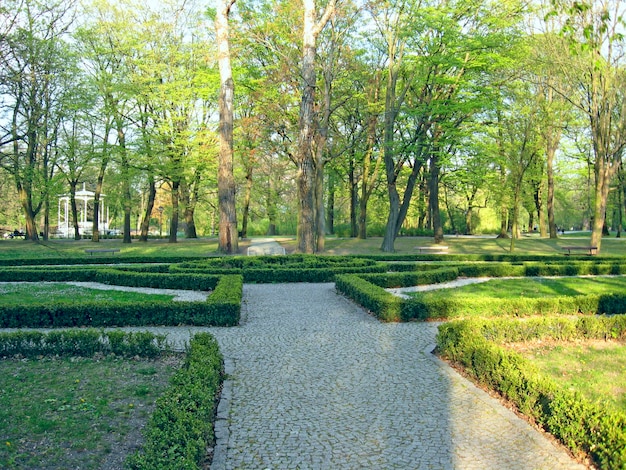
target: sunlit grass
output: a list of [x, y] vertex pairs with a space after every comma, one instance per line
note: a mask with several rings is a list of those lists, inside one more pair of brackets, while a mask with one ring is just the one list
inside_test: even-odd
[[522, 354], [529, 359], [543, 372], [566, 387], [580, 391], [583, 395], [591, 400], [602, 402], [615, 409], [626, 413], [626, 344], [615, 342], [598, 342], [579, 344], [562, 344], [538, 346], [521, 350]]
[[[164, 257], [175, 256], [179, 257], [194, 256], [217, 256], [218, 245], [216, 239], [183, 239], [177, 243], [169, 243], [165, 240], [150, 240], [146, 242], [140, 242], [135, 240], [130, 244], [125, 244], [119, 239], [106, 239], [96, 243], [86, 240], [62, 240], [54, 239], [44, 242], [35, 242], [20, 240], [2, 240], [0, 242], [0, 259], [65, 258], [88, 258], [96, 256], [100, 259], [138, 257]], [[112, 254], [108, 253], [94, 256], [85, 253], [85, 249], [120, 249], [119, 253]]]
[[[22, 240], [8, 240], [0, 239], [0, 259], [64, 258], [90, 258], [89, 254], [85, 253], [85, 249], [102, 248], [111, 248], [120, 249], [120, 253], [100, 255], [97, 259], [140, 257], [197, 257], [220, 256], [217, 239], [211, 238], [187, 239], [180, 238], [177, 243], [169, 243], [164, 239], [141, 242], [135, 240], [130, 244], [124, 244], [121, 239], [106, 239], [96, 243], [86, 240], [65, 240], [53, 239], [46, 242], [35, 243]], [[497, 238], [493, 235], [482, 237], [446, 236], [444, 242], [450, 254], [469, 254], [498, 255], [510, 253], [510, 240]], [[584, 246], [589, 244], [589, 234], [577, 234], [553, 239], [543, 239], [535, 235], [525, 236], [515, 242], [515, 253], [534, 255], [563, 255], [562, 246], [577, 245]], [[325, 242], [325, 254], [334, 255], [354, 255], [381, 254], [382, 237], [374, 237], [363, 240], [352, 238], [339, 238], [328, 236]], [[394, 243], [395, 252], [402, 255], [413, 254], [418, 258], [418, 251], [415, 247], [434, 244], [432, 237], [398, 237]], [[626, 256], [626, 239], [613, 237], [603, 238], [601, 256]], [[288, 252], [294, 252], [298, 246], [294, 237], [284, 236], [275, 238]], [[239, 254], [245, 255], [250, 240], [239, 240]]]
[[[626, 277], [619, 276], [617, 277], [578, 277], [544, 278], [496, 279], [492, 279], [482, 283], [468, 285], [451, 289], [445, 289], [445, 292], [439, 291], [432, 291], [430, 295], [444, 295], [449, 298], [482, 298], [486, 297], [506, 299], [511, 298], [539, 298], [549, 296], [566, 296], [602, 294], [626, 290]], [[416, 293], [407, 293], [407, 295], [421, 295]]]
[[66, 303], [73, 303], [89, 301], [98, 301], [105, 302], [109, 301], [138, 302], [149, 300], [171, 301], [174, 295], [155, 295], [124, 291], [91, 289], [84, 287], [61, 283], [35, 283], [21, 282], [19, 283], [0, 283], [0, 305], [22, 305], [39, 304], [43, 302]]

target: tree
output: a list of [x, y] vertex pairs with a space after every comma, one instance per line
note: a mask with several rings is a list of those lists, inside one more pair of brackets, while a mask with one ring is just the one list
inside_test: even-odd
[[64, 40], [72, 20], [72, 3], [61, 4], [55, 3], [29, 1], [13, 2], [11, 9], [14, 13], [6, 27], [7, 31], [0, 39], [0, 93], [4, 96], [3, 105], [6, 118], [0, 122], [0, 162], [12, 175], [25, 219], [26, 237], [31, 240], [39, 240], [36, 218], [43, 207], [48, 207], [50, 185], [56, 156], [58, 131], [64, 116], [64, 107], [70, 88], [68, 84], [74, 70], [68, 47]]
[[334, 13], [336, 0], [330, 0], [321, 16], [318, 20], [315, 0], [303, 0], [304, 12], [303, 26], [302, 67], [302, 89], [300, 110], [298, 143], [295, 158], [298, 169], [297, 179], [298, 193], [298, 207], [297, 250], [302, 253], [312, 253], [316, 250], [315, 237], [316, 232], [315, 193], [318, 176], [315, 169], [316, 161], [316, 154], [314, 148], [317, 131], [315, 120], [316, 61], [317, 47], [317, 38], [324, 27]]
[[587, 118], [593, 145], [595, 178], [593, 204], [593, 221], [591, 244], [600, 250], [605, 219], [608, 196], [612, 180], [618, 172], [620, 162], [626, 143], [626, 97], [623, 90], [626, 79], [624, 64], [623, 34], [622, 30], [626, 5], [621, 0], [602, 0], [586, 1], [554, 0], [552, 16], [562, 20], [562, 35], [568, 40], [569, 55], [560, 50], [558, 54], [550, 54], [560, 79], [553, 88]]
[[221, 0], [217, 8], [215, 19], [216, 37], [218, 49], [218, 59], [221, 82], [219, 101], [220, 118], [219, 129], [220, 152], [219, 157], [218, 182], [218, 192], [220, 217], [219, 228], [219, 250], [225, 253], [234, 253], [238, 251], [238, 238], [234, 175], [233, 170], [233, 123], [234, 117], [233, 106], [234, 84], [230, 60], [229, 35], [228, 17], [235, 0]]

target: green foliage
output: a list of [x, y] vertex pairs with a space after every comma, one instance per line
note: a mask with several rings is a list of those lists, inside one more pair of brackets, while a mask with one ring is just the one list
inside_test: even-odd
[[335, 281], [337, 291], [347, 296], [369, 311], [382, 321], [396, 322], [401, 320], [401, 315], [402, 299], [394, 296], [381, 287], [375, 285], [356, 275], [338, 275]]
[[199, 273], [207, 271], [216, 274], [242, 274], [245, 282], [256, 283], [311, 282], [333, 282], [337, 274], [383, 272], [387, 269], [384, 264], [367, 259], [348, 257], [302, 255], [292, 255], [288, 256], [265, 256], [218, 258], [195, 262], [182, 263], [171, 267], [171, 272]]
[[83, 329], [79, 330], [65, 330], [45, 332], [34, 331], [0, 332], [0, 357], [24, 356], [29, 358], [43, 356], [76, 356], [91, 357], [97, 354], [114, 354], [119, 356], [130, 357], [138, 356], [151, 358], [170, 351], [170, 347], [164, 335], [158, 335], [148, 332], [101, 331], [94, 329]]
[[452, 267], [420, 272], [397, 273], [369, 274], [362, 275], [361, 278], [366, 280], [380, 287], [387, 288], [396, 288], [430, 284], [435, 284], [455, 280], [459, 274], [459, 269]]
[[201, 469], [207, 448], [214, 440], [213, 420], [222, 376], [222, 358], [216, 341], [209, 334], [197, 334], [191, 341], [189, 351], [184, 365], [171, 380], [171, 385], [157, 401], [157, 408], [153, 414], [144, 433], [146, 441], [142, 450], [128, 458], [128, 465], [132, 470], [146, 469]]
[[[457, 318], [464, 316], [512, 316], [525, 317], [533, 315], [546, 315], [615, 314], [626, 313], [626, 293], [548, 296], [535, 298], [523, 297], [519, 298], [482, 296], [478, 297], [452, 296], [444, 291], [415, 293], [410, 299], [396, 299], [381, 288], [393, 288], [445, 282], [453, 280], [459, 276], [468, 277], [492, 277], [566, 274], [613, 273], [626, 267], [620, 263], [600, 263], [585, 261], [564, 261], [558, 263], [475, 263], [459, 264], [453, 263], [437, 269], [438, 264], [403, 264], [402, 273], [393, 273], [362, 275], [358, 278], [350, 276], [336, 280], [338, 290], [386, 321], [402, 321]], [[389, 305], [393, 305], [394, 314], [389, 314]], [[367, 287], [368, 282], [374, 286]], [[388, 312], [380, 315], [382, 311]]]
[[91, 326], [95, 327], [165, 325], [233, 326], [239, 322], [242, 282], [241, 276], [224, 276], [195, 273], [181, 273], [169, 274], [147, 270], [133, 271], [129, 268], [122, 270], [107, 268], [81, 270], [61, 268], [43, 269], [10, 269], [0, 270], [0, 280], [39, 281], [95, 281], [108, 284], [138, 287], [197, 290], [214, 290], [205, 302], [182, 302], [147, 300], [138, 302], [124, 301], [82, 301], [78, 303], [71, 303], [64, 301], [43, 301], [37, 304], [0, 306], [0, 327], [5, 328], [29, 327], [34, 328]]
[[444, 357], [460, 365], [477, 381], [500, 393], [558, 438], [575, 453], [584, 452], [590, 455], [599, 468], [606, 469], [624, 468], [626, 464], [626, 415], [610, 411], [598, 403], [590, 402], [575, 392], [561, 387], [550, 379], [540, 375], [533, 364], [518, 354], [498, 345], [504, 342], [546, 339], [575, 340], [584, 337], [600, 338], [616, 336], [623, 337], [626, 332], [626, 323], [622, 317], [588, 317], [580, 319], [572, 319], [559, 317], [523, 320], [469, 320], [452, 322], [441, 325], [437, 337], [437, 351]]

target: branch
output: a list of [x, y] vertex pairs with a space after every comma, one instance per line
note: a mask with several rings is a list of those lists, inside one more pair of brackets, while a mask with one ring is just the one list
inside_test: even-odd
[[313, 35], [318, 36], [324, 28], [330, 19], [334, 14], [337, 0], [330, 0], [326, 7], [324, 13], [318, 22], [315, 26], [313, 30]]

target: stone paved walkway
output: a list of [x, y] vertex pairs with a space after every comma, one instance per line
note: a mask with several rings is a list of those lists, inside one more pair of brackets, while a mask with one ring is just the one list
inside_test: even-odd
[[231, 328], [211, 328], [224, 354], [229, 378], [226, 382], [216, 425], [217, 442], [212, 470], [258, 469], [583, 469], [541, 434], [431, 355], [436, 331], [435, 324], [381, 324], [355, 305], [335, 293], [334, 284], [279, 284], [274, 285], [244, 285], [242, 326]]

